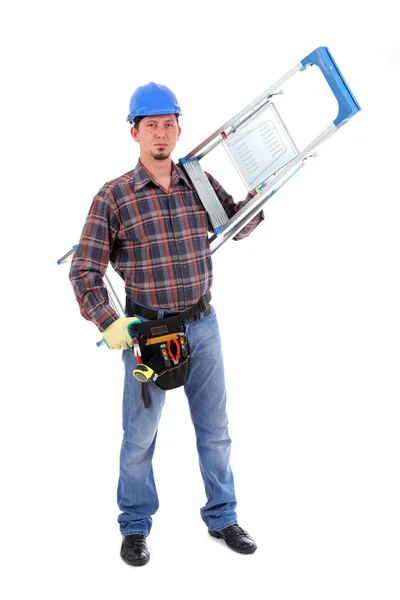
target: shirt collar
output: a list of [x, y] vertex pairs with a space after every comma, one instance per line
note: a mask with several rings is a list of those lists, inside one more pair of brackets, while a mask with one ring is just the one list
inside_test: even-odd
[[190, 188], [188, 189], [193, 189], [193, 187], [187, 175], [182, 167], [173, 163], [172, 174], [172, 179], [175, 184], [180, 179], [182, 179], [185, 184]]
[[[150, 173], [146, 170], [142, 164], [139, 160], [133, 172], [133, 178], [135, 182], [135, 190], [141, 189], [147, 184], [151, 182], [158, 185]], [[183, 170], [179, 165], [172, 163], [172, 170], [171, 177], [174, 184], [176, 184], [180, 179], [192, 190], [192, 186], [187, 176]]]

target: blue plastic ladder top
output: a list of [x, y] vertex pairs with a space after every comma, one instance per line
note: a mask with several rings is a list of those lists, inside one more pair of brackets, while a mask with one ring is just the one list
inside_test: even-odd
[[319, 47], [301, 61], [301, 65], [305, 67], [309, 65], [315, 65], [319, 67], [326, 80], [337, 100], [339, 105], [339, 110], [337, 118], [332, 123], [337, 127], [341, 126], [362, 109], [361, 108], [346, 82], [327, 47]]

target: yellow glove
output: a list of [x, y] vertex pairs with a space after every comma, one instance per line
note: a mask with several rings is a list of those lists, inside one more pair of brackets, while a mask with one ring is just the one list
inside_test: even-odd
[[131, 317], [127, 318], [119, 318], [110, 325], [102, 334], [105, 342], [110, 349], [125, 349], [128, 347], [132, 347], [133, 341], [128, 331], [128, 326], [133, 322], [141, 323], [141, 321], [135, 317]]

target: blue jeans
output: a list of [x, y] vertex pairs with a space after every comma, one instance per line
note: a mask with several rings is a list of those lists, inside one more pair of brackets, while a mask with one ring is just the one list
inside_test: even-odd
[[[220, 334], [215, 310], [213, 306], [210, 313], [202, 319], [188, 325], [186, 330], [191, 350], [191, 363], [189, 377], [184, 387], [196, 436], [200, 467], [207, 499], [206, 505], [200, 509], [201, 518], [210, 529], [218, 530], [237, 523], [234, 481], [229, 461], [231, 441], [228, 431], [228, 421], [226, 409], [226, 394]], [[120, 457], [120, 474], [117, 497], [120, 513], [118, 520], [122, 535], [140, 534], [149, 535], [152, 524], [152, 517], [157, 511], [159, 504], [153, 473], [152, 462], [159, 423], [166, 393], [153, 382], [147, 383], [151, 400], [150, 408], [144, 408], [139, 382], [132, 375], [136, 362], [132, 349], [123, 350], [123, 360], [125, 364], [125, 380], [123, 402], [123, 426], [124, 432]]]

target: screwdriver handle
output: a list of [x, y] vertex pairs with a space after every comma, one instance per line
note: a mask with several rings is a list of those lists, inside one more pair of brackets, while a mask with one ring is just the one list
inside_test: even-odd
[[171, 366], [171, 362], [169, 358], [168, 351], [167, 347], [165, 343], [161, 343], [163, 344], [160, 344], [160, 348], [161, 354], [164, 360], [164, 365], [165, 363], [166, 368], [168, 368]]
[[183, 358], [186, 358], [188, 354], [187, 347], [187, 342], [186, 335], [183, 333], [179, 335], [179, 341], [181, 348], [181, 353]]

